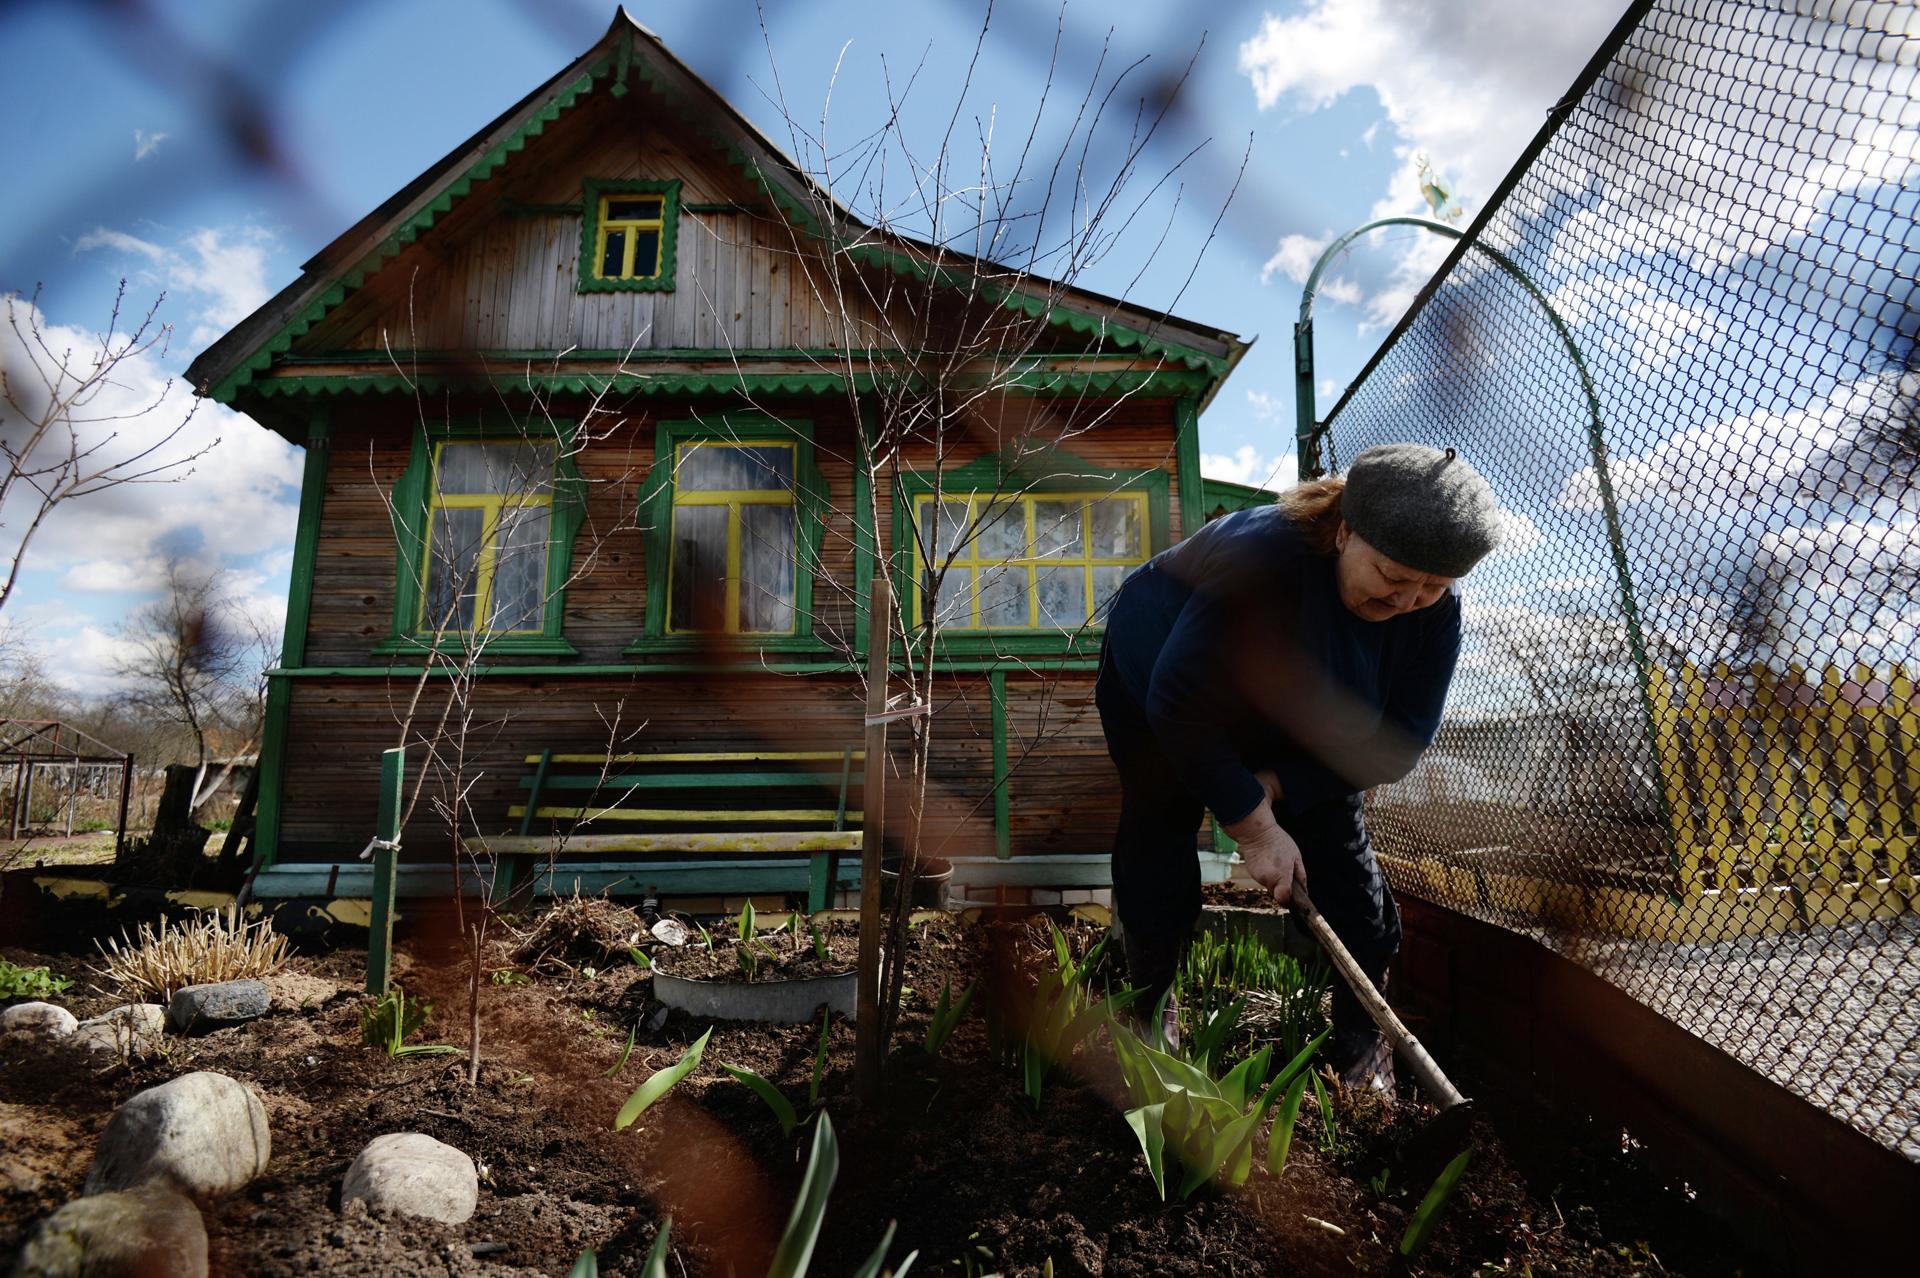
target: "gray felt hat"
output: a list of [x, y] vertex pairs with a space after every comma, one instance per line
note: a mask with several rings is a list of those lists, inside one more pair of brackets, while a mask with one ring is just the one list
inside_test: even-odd
[[1347, 471], [1340, 512], [1353, 531], [1380, 553], [1416, 571], [1444, 577], [1461, 577], [1500, 543], [1502, 532], [1498, 503], [1488, 483], [1451, 448], [1441, 450], [1412, 442], [1375, 446], [1357, 454]]

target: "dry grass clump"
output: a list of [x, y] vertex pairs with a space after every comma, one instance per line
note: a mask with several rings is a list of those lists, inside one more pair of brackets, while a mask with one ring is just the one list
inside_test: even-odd
[[236, 906], [223, 911], [206, 911], [184, 924], [140, 925], [135, 938], [125, 936], [97, 944], [105, 965], [91, 969], [129, 992], [166, 1002], [180, 987], [265, 976], [283, 969], [291, 947], [288, 938], [274, 931], [268, 918], [249, 923], [241, 920]]
[[522, 965], [570, 970], [579, 963], [602, 965], [615, 955], [625, 955], [629, 948], [639, 946], [649, 935], [646, 922], [636, 911], [603, 898], [582, 896], [577, 889], [572, 896], [557, 899], [552, 907], [538, 917], [528, 931], [516, 932], [513, 959]]

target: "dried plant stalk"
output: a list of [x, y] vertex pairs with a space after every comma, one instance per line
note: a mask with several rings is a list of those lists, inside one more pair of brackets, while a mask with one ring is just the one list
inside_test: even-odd
[[164, 1003], [177, 990], [186, 986], [269, 975], [285, 967], [290, 947], [289, 939], [273, 930], [269, 919], [247, 922], [240, 920], [237, 905], [223, 911], [204, 911], [195, 920], [180, 924], [141, 924], [132, 939], [123, 931], [119, 938], [96, 943], [105, 963], [91, 969], [96, 975], [111, 980], [131, 994], [155, 997]]

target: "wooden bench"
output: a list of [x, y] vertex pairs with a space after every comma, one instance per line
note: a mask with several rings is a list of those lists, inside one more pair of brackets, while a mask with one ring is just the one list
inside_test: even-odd
[[[524, 760], [533, 769], [519, 781], [526, 801], [509, 806], [508, 816], [520, 819], [519, 835], [487, 839], [488, 850], [501, 855], [494, 897], [501, 901], [530, 877], [541, 855], [756, 853], [809, 858], [808, 907], [812, 912], [829, 906], [839, 855], [861, 848], [861, 810], [849, 807], [849, 792], [863, 783], [865, 751], [849, 746], [840, 750], [616, 754], [568, 754], [545, 750]], [[564, 824], [566, 829], [536, 834], [540, 822]], [[802, 806], [836, 795], [834, 806]], [[618, 832], [582, 832], [593, 826], [618, 828]]]

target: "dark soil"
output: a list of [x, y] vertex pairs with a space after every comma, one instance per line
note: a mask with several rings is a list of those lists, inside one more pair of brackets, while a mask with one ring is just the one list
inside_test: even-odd
[[678, 977], [700, 980], [752, 981], [793, 980], [844, 974], [857, 967], [858, 943], [856, 931], [834, 923], [818, 930], [827, 950], [823, 958], [804, 929], [797, 937], [784, 931], [758, 932], [753, 943], [753, 967], [750, 979], [741, 959], [736, 925], [711, 928], [712, 948], [708, 947], [696, 931], [693, 940], [681, 948], [658, 947], [651, 955], [659, 969]]
[[[813, 1128], [785, 1137], [768, 1107], [718, 1067], [747, 1066], [773, 1081], [804, 1115], [820, 1028], [714, 1025], [702, 1068], [621, 1134], [610, 1121], [631, 1090], [711, 1027], [676, 1014], [655, 1029], [648, 971], [618, 957], [589, 979], [576, 967], [523, 980], [505, 947], [489, 956], [481, 1006], [483, 1069], [469, 1088], [463, 1057], [389, 1058], [359, 1042], [363, 953], [298, 960], [276, 986], [276, 1010], [256, 1023], [172, 1043], [172, 1055], [133, 1064], [93, 1063], [16, 1040], [0, 1045], [0, 1261], [45, 1214], [79, 1191], [97, 1134], [116, 1105], [138, 1090], [195, 1069], [214, 1069], [248, 1082], [267, 1104], [275, 1143], [269, 1173], [240, 1194], [206, 1206], [215, 1274], [561, 1274], [591, 1244], [606, 1275], [636, 1274], [663, 1216], [672, 1215], [676, 1275], [763, 1274], [799, 1184]], [[937, 922], [914, 928], [903, 1018], [882, 1104], [865, 1112], [852, 1103], [852, 1026], [832, 1021], [821, 1100], [839, 1135], [841, 1165], [812, 1272], [830, 1278], [851, 1273], [897, 1220], [891, 1264], [917, 1249], [917, 1272], [1087, 1275], [1386, 1274], [1410, 1211], [1422, 1191], [1396, 1157], [1426, 1110], [1340, 1102], [1335, 1141], [1323, 1148], [1311, 1092], [1286, 1170], [1277, 1180], [1257, 1168], [1245, 1191], [1160, 1203], [1123, 1116], [1116, 1072], [1099, 1034], [1048, 1087], [1037, 1112], [1022, 1094], [1018, 1072], [993, 1058], [979, 1009], [1004, 988], [986, 982], [971, 1013], [937, 1059], [917, 1047], [940, 989], [1030, 964], [1047, 942], [1043, 928]], [[1510, 1149], [1504, 1113], [1475, 1129], [1476, 1156], [1454, 1206], [1417, 1273], [1709, 1274], [1759, 1273], [1699, 1211], [1646, 1175], [1607, 1133], [1566, 1129], [1548, 1115], [1522, 1114]], [[374, 1217], [335, 1201], [346, 1165], [376, 1134], [420, 1130], [467, 1152], [484, 1168], [479, 1213], [459, 1228]], [[466, 1042], [466, 970], [423, 941], [400, 955], [398, 981], [437, 1007], [417, 1041]], [[84, 1016], [121, 1001], [88, 991], [82, 962], [3, 950], [7, 957], [81, 978], [67, 1004]], [[1082, 925], [1073, 938], [1082, 949], [1098, 934]], [[632, 1055], [615, 1071], [632, 1030]]]

